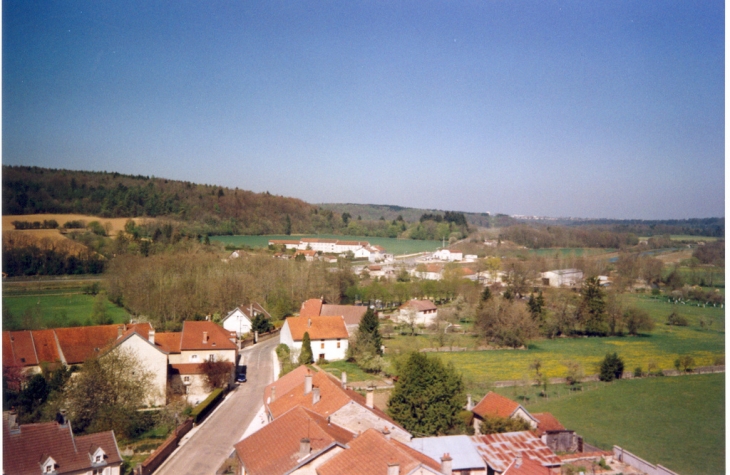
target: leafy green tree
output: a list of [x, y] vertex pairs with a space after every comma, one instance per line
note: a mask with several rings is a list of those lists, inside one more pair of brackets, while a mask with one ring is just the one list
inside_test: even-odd
[[209, 390], [226, 387], [231, 380], [234, 369], [234, 364], [228, 361], [206, 361], [201, 364], [201, 369], [204, 375], [206, 388]]
[[579, 310], [581, 319], [586, 333], [594, 335], [607, 335], [609, 330], [607, 322], [606, 305], [604, 293], [601, 288], [599, 279], [596, 276], [586, 279], [581, 290], [581, 295], [582, 299]]
[[479, 428], [480, 433], [484, 435], [509, 432], [514, 432], [530, 430], [530, 426], [528, 422], [520, 418], [507, 418], [494, 416], [496, 417], [488, 417], [481, 421]]
[[259, 334], [267, 332], [271, 330], [272, 326], [268, 318], [263, 314], [258, 313], [254, 318], [252, 322], [252, 331], [259, 332]]
[[450, 362], [446, 367], [438, 357], [430, 357], [423, 353], [412, 352], [397, 373], [399, 377], [388, 404], [388, 413], [399, 423], [409, 431], [418, 435], [440, 435], [448, 433], [461, 423], [459, 414], [465, 402], [462, 378]]
[[313, 358], [313, 354], [310, 337], [308, 331], [303, 334], [302, 346], [298, 361], [299, 365], [306, 364], [310, 364], [314, 362]]
[[284, 232], [286, 236], [291, 235], [292, 229], [292, 224], [291, 219], [289, 215], [286, 215], [285, 220], [285, 227]]
[[651, 331], [654, 327], [654, 322], [647, 311], [633, 307], [629, 307], [624, 314], [624, 320], [630, 335], [637, 335], [639, 331]]
[[101, 325], [113, 323], [113, 320], [109, 317], [107, 317], [106, 310], [106, 295], [102, 293], [98, 293], [95, 298], [92, 309], [91, 320], [94, 324]]
[[615, 379], [620, 379], [624, 370], [624, 362], [615, 351], [614, 354], [608, 353], [602, 361], [600, 365], [600, 369], [599, 380], [609, 382]]

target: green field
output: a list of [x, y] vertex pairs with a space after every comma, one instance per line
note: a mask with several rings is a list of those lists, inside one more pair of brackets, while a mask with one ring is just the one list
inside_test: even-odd
[[532, 255], [536, 255], [542, 257], [553, 257], [558, 254], [562, 257], [566, 257], [570, 255], [577, 257], [585, 257], [616, 252], [616, 249], [606, 248], [607, 249], [589, 248], [546, 248], [542, 249], [531, 249], [526, 252]]
[[[24, 329], [28, 327], [24, 314], [29, 308], [38, 317], [33, 326], [40, 327], [57, 327], [70, 326], [75, 324], [82, 325], [90, 324], [90, 319], [92, 312], [95, 296], [78, 293], [50, 294], [44, 293], [3, 297], [3, 307], [8, 309], [12, 315], [15, 323]], [[105, 307], [106, 315], [112, 318], [115, 324], [129, 321], [129, 316], [124, 309], [120, 308], [105, 300]], [[7, 319], [8, 315], [3, 315], [3, 330], [11, 323]]]
[[436, 250], [442, 245], [442, 241], [423, 241], [417, 240], [359, 236], [327, 235], [294, 235], [290, 236], [282, 235], [266, 235], [262, 236], [210, 236], [211, 241], [216, 241], [228, 245], [239, 247], [247, 246], [254, 248], [264, 248], [268, 246], [269, 240], [293, 240], [304, 238], [336, 239], [347, 241], [366, 241], [373, 245], [378, 245], [383, 247], [387, 252], [395, 255], [408, 254], [420, 252], [431, 252]]
[[[577, 432], [589, 443], [608, 450], [617, 445], [654, 464], [661, 464], [681, 474], [721, 474], [725, 469], [725, 374], [709, 374], [619, 381], [609, 384], [596, 385], [595, 389], [573, 393], [564, 397], [525, 403], [530, 412], [549, 412], [556, 416], [564, 426]], [[499, 391], [511, 398], [511, 388]]]
[[[647, 311], [655, 321], [655, 328], [651, 333], [639, 336], [544, 339], [533, 341], [526, 350], [498, 350], [437, 353], [444, 361], [453, 363], [464, 376], [468, 385], [478, 388], [489, 382], [521, 379], [526, 374], [530, 373], [529, 366], [536, 359], [540, 359], [545, 373], [550, 377], [565, 377], [567, 369], [563, 362], [571, 360], [581, 363], [586, 374], [598, 374], [597, 366], [606, 354], [616, 352], [624, 359], [628, 372], [640, 365], [645, 372], [651, 362], [663, 369], [673, 369], [676, 357], [683, 355], [692, 355], [697, 365], [712, 365], [717, 358], [724, 356], [725, 348], [724, 309], [717, 307], [706, 308], [679, 304], [676, 311], [687, 318], [690, 326], [684, 327], [669, 326], [664, 323], [675, 306], [666, 302], [643, 295], [629, 294], [624, 302], [628, 305], [634, 305]], [[405, 353], [412, 350], [437, 346], [435, 334], [412, 336], [399, 335], [384, 342], [388, 350], [388, 354]], [[446, 344], [473, 349], [480, 343], [476, 337], [465, 335], [450, 335], [451, 341]], [[699, 324], [702, 317], [706, 323], [704, 328]]]

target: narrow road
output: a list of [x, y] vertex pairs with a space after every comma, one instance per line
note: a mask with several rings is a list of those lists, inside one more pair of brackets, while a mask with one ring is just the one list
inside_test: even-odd
[[260, 408], [263, 404], [263, 388], [273, 380], [273, 372], [272, 351], [279, 342], [278, 336], [242, 351], [241, 364], [247, 365], [247, 376], [248, 382], [239, 384], [238, 388], [231, 392], [223, 403], [197, 428], [195, 432], [153, 475], [213, 475], [233, 450], [233, 445], [238, 442]]

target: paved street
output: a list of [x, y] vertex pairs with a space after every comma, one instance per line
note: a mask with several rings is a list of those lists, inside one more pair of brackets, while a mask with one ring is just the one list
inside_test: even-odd
[[248, 382], [240, 384], [214, 412], [204, 422], [184, 445], [177, 450], [155, 473], [155, 475], [213, 475], [233, 450], [233, 445], [239, 441], [248, 426], [262, 405], [263, 388], [273, 380], [272, 351], [279, 342], [279, 336], [243, 350], [241, 364], [247, 365]]

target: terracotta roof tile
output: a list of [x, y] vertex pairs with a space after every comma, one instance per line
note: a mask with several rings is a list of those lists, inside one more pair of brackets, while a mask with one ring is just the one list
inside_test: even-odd
[[55, 331], [63, 355], [67, 364], [79, 364], [93, 356], [98, 356], [103, 349], [115, 341], [118, 336], [118, 325], [103, 325], [96, 326], [65, 328], [57, 328]]
[[516, 402], [498, 394], [490, 391], [471, 411], [482, 418], [489, 417], [497, 417], [508, 418], [517, 410], [520, 405]]
[[344, 445], [350, 442], [353, 436], [350, 432], [338, 426], [328, 423], [326, 419], [301, 407], [296, 407], [235, 445], [235, 450], [247, 473], [262, 475], [279, 475], [288, 471], [297, 466], [300, 461], [300, 442], [302, 438], [309, 438], [311, 447], [310, 458], [316, 458], [320, 453], [336, 444]]
[[70, 425], [62, 426], [55, 422], [21, 425], [18, 433], [10, 433], [8, 423], [8, 413], [3, 414], [3, 472], [16, 475], [37, 474], [41, 472], [40, 463], [44, 462], [48, 457], [52, 457], [57, 463], [57, 473], [61, 474], [91, 470], [91, 462], [89, 456], [89, 450], [94, 450], [100, 446], [106, 454], [106, 461], [108, 465], [120, 464], [122, 460], [112, 431], [77, 437], [75, 444]]
[[308, 332], [311, 340], [330, 339], [342, 338], [346, 340], [349, 336], [347, 332], [343, 316], [308, 316], [306, 317], [288, 317], [285, 322], [288, 326], [294, 341], [302, 341], [305, 332]]
[[180, 364], [170, 364], [171, 370], [171, 374], [190, 375], [201, 374], [205, 374], [201, 363], [182, 363]]
[[546, 413], [537, 413], [532, 415], [538, 422], [536, 430], [537, 435], [540, 436], [548, 431], [554, 431], [565, 430], [565, 427], [550, 413], [544, 412]]
[[320, 316], [321, 311], [323, 304], [322, 299], [310, 299], [303, 302], [300, 311], [300, 317]]
[[272, 383], [266, 386], [264, 390], [264, 403], [268, 405], [270, 401], [269, 399], [271, 395], [272, 389], [274, 386], [276, 388], [275, 393], [275, 398], [280, 397], [288, 393], [296, 387], [303, 384], [305, 375], [310, 371], [305, 365], [301, 365]]
[[367, 311], [367, 306], [345, 305], [336, 305], [326, 304], [322, 306], [320, 316], [343, 316], [346, 325], [358, 325]]
[[387, 474], [389, 464], [399, 464], [400, 473], [410, 473], [419, 466], [425, 466], [431, 473], [440, 474], [440, 467], [438, 463], [398, 442], [393, 440], [388, 440], [379, 432], [374, 429], [368, 429], [359, 436], [351, 441], [348, 449], [336, 455], [316, 469], [318, 475], [382, 475]]
[[181, 339], [181, 350], [232, 349], [237, 349], [237, 345], [230, 340], [230, 332], [218, 325], [210, 321], [184, 321]]
[[164, 332], [162, 333], [156, 333], [155, 338], [155, 345], [160, 347], [160, 348], [169, 353], [181, 353], [181, 342], [182, 332]]
[[8, 340], [11, 348], [12, 359], [7, 361], [20, 366], [32, 366], [38, 364], [38, 360], [33, 342], [31, 331], [15, 331], [9, 332], [9, 336]]
[[538, 462], [528, 457], [524, 457], [520, 460], [515, 458], [502, 475], [550, 475], [554, 473], [559, 473], [559, 471], [553, 471], [551, 468], [544, 466]]
[[56, 362], [61, 360], [54, 330], [38, 330], [32, 332], [35, 345], [35, 347], [39, 362]]

